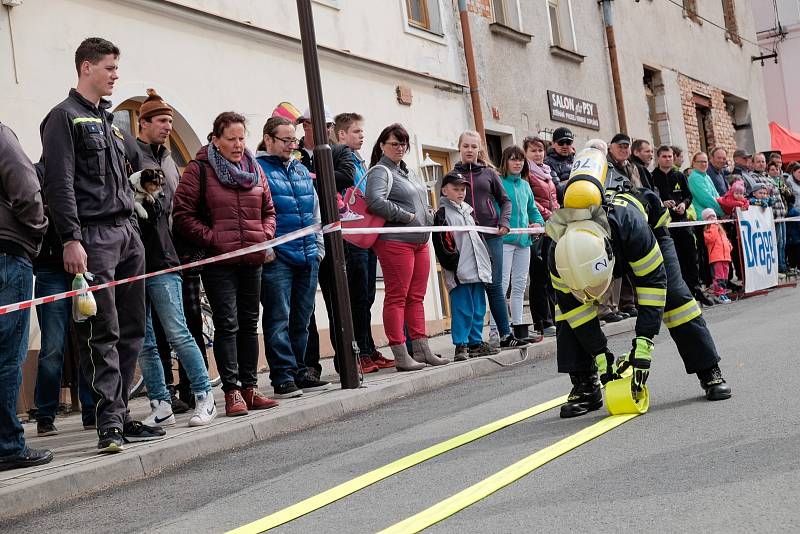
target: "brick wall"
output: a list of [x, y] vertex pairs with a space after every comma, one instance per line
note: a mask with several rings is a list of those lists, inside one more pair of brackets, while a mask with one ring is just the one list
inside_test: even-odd
[[711, 103], [709, 117], [705, 124], [709, 150], [715, 146], [723, 146], [731, 156], [736, 147], [734, 126], [732, 118], [725, 108], [724, 95], [720, 89], [679, 74], [678, 83], [681, 94], [683, 117], [687, 138], [687, 152], [691, 155], [701, 150], [700, 133], [695, 106], [693, 99], [695, 94], [709, 99]]
[[467, 7], [469, 12], [470, 12], [488, 19], [492, 19], [492, 15], [491, 0], [467, 0]]

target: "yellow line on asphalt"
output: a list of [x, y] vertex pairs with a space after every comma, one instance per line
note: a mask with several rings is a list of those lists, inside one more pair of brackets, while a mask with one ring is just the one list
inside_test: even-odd
[[640, 414], [626, 414], [610, 416], [517, 462], [474, 485], [380, 532], [379, 534], [410, 533], [419, 532], [447, 518], [523, 477], [541, 466], [581, 445], [638, 416]]
[[565, 395], [521, 411], [447, 440], [397, 460], [377, 469], [359, 476], [355, 478], [256, 521], [230, 531], [228, 534], [253, 534], [263, 532], [286, 523], [321, 508], [368, 486], [444, 453], [493, 433], [514, 424], [559, 406], [567, 401]]

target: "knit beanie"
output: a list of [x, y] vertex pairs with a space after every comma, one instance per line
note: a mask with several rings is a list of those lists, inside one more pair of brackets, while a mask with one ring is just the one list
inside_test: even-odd
[[745, 186], [743, 181], [739, 180], [735, 181], [731, 186], [733, 193], [744, 194], [745, 192]]
[[173, 116], [173, 110], [151, 87], [146, 90], [148, 97], [141, 105], [139, 111], [139, 115], [141, 119], [149, 119], [155, 116], [162, 115], [166, 115]]
[[300, 117], [301, 113], [294, 105], [289, 102], [280, 102], [273, 111], [271, 117], [281, 117], [289, 120], [294, 123], [296, 123]]
[[702, 219], [706, 221], [716, 220], [716, 212], [711, 208], [705, 208], [702, 212]]

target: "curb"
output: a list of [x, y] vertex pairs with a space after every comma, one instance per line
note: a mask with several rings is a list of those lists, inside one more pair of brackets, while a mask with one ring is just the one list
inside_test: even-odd
[[[493, 356], [452, 363], [445, 366], [400, 374], [389, 374], [368, 382], [360, 388], [349, 390], [332, 390], [302, 397], [297, 402], [273, 412], [254, 413], [244, 418], [218, 418], [211, 426], [189, 429], [156, 442], [129, 444], [121, 455], [103, 456], [87, 453], [87, 457], [65, 464], [21, 470], [18, 476], [0, 482], [0, 519], [6, 520], [48, 506], [149, 477], [201, 457], [249, 445], [288, 433], [306, 429], [401, 398], [430, 391], [468, 379], [489, 374], [524, 361], [543, 361], [555, 356], [555, 338], [550, 338], [528, 348], [526, 357], [520, 357], [523, 351], [511, 350]], [[634, 329], [635, 319], [604, 326], [605, 335], [615, 335]]]

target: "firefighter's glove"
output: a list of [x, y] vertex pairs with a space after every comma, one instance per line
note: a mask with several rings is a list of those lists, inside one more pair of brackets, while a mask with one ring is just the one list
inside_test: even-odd
[[628, 359], [633, 370], [632, 387], [635, 393], [642, 390], [649, 376], [654, 346], [654, 343], [649, 339], [645, 337], [635, 337], [632, 343], [633, 346]]
[[595, 355], [595, 361], [598, 371], [600, 382], [604, 385], [609, 381], [618, 379], [620, 377], [616, 370], [616, 364], [614, 356], [606, 347], [605, 349]]

